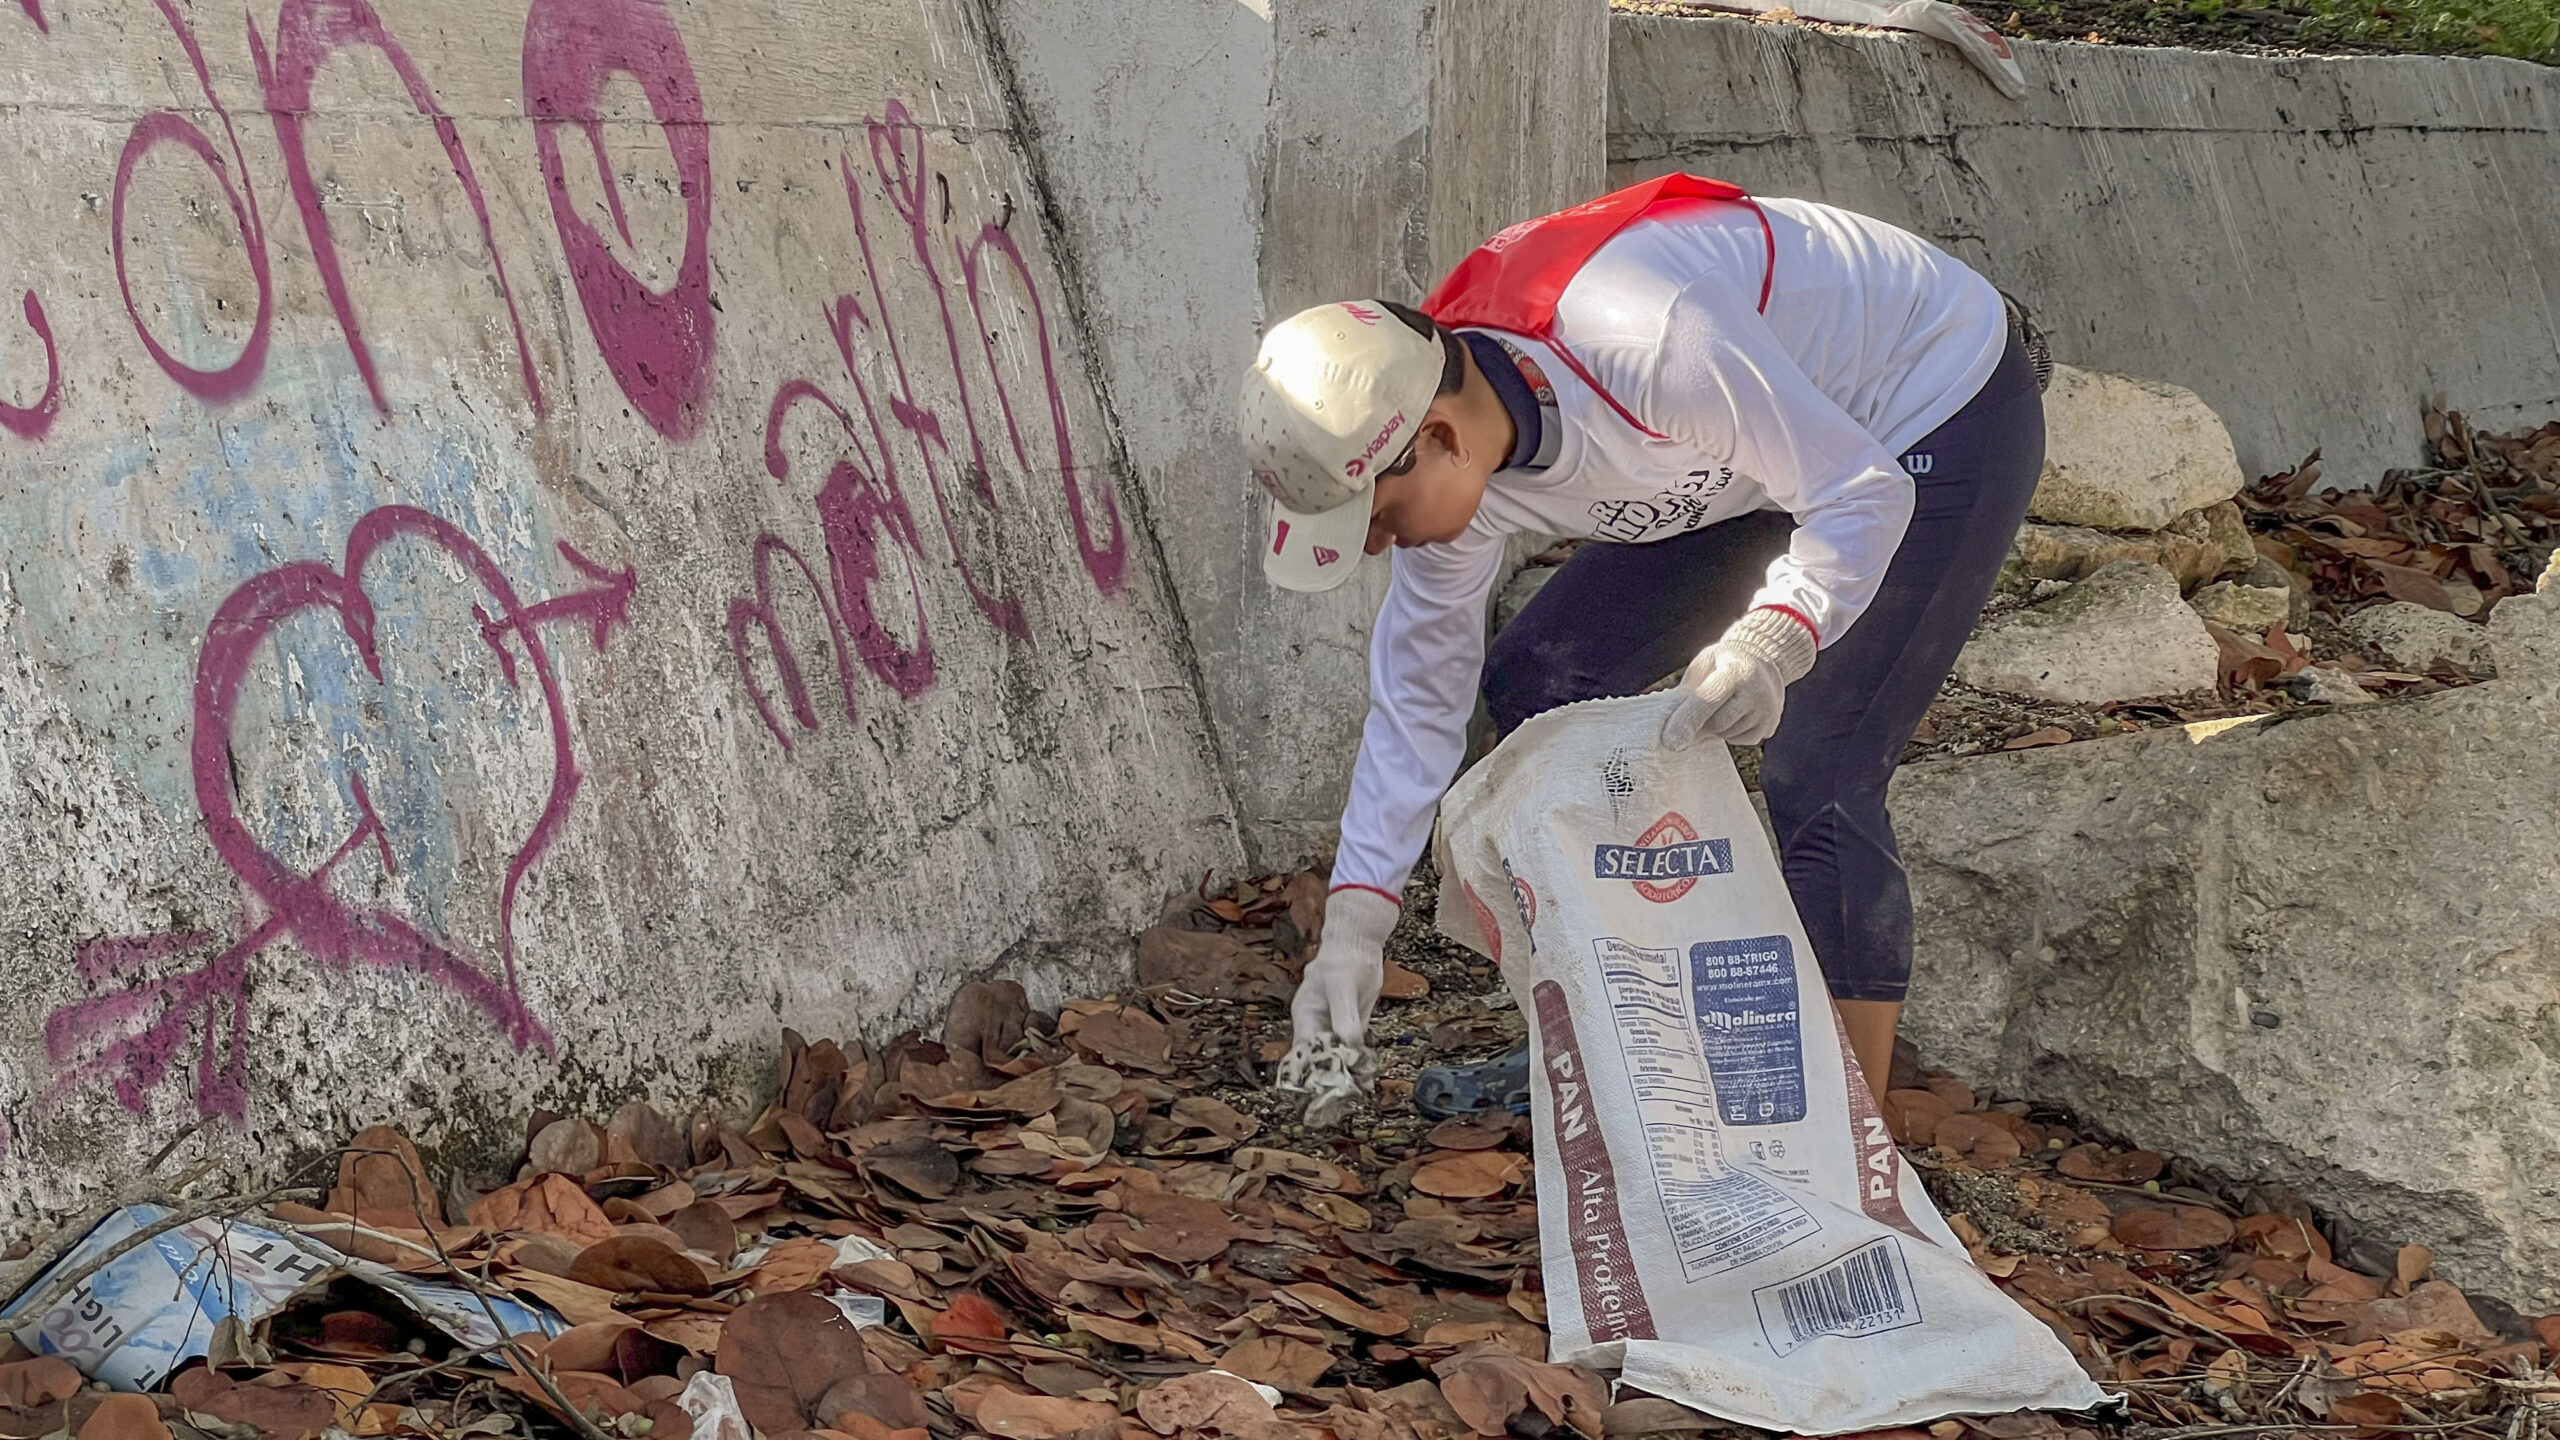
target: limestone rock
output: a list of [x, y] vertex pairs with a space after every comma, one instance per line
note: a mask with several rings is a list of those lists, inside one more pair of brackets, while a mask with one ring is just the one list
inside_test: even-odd
[[1497, 593], [1493, 608], [1493, 628], [1496, 633], [1507, 627], [1556, 574], [1561, 567], [1548, 565], [1522, 567]]
[[2293, 592], [2289, 585], [2266, 587], [2240, 582], [2222, 581], [2201, 588], [2188, 602], [2203, 619], [2231, 630], [2262, 634], [2289, 619]]
[[2291, 680], [2292, 691], [2306, 703], [2340, 705], [2372, 703], [2374, 697], [2344, 671], [2325, 665], [2312, 665], [2297, 673]]
[[2244, 482], [2231, 441], [2219, 418], [2194, 393], [2175, 386], [2056, 365], [2045, 401], [2048, 435], [2046, 464], [2029, 513], [2046, 522], [2115, 530], [2155, 530], [2187, 512], [2231, 499]]
[[2012, 546], [2011, 566], [2015, 580], [2079, 580], [2107, 565], [2128, 559], [2156, 564], [2176, 575], [2183, 590], [2191, 590], [2222, 575], [2247, 568], [2258, 557], [2236, 504], [2227, 503], [2177, 516], [2161, 530], [2126, 534], [2080, 526], [2026, 523]]
[[1954, 678], [1978, 688], [2073, 703], [2096, 704], [2210, 688], [2216, 683], [2218, 650], [2197, 613], [2182, 602], [2176, 577], [2155, 564], [2122, 560], [2102, 568], [2058, 596], [1988, 622], [1971, 638], [1955, 665]]
[[2289, 595], [2286, 622], [2289, 631], [2300, 633], [2309, 621], [2311, 613], [2311, 598], [2308, 584], [2272, 560], [2261, 556], [2236, 582], [2246, 586], [2265, 589], [2284, 588]]
[[2488, 629], [2453, 615], [2411, 602], [2394, 601], [2355, 612], [2346, 618], [2342, 627], [2357, 641], [2376, 647], [2405, 671], [2421, 673], [2442, 658], [2476, 674], [2490, 667]]
[[1916, 910], [1918, 965], [1905, 1024], [1925, 1056], [1984, 1088], [2038, 1096], [2141, 1144], [2316, 1195], [2371, 1234], [2430, 1246], [2441, 1277], [2537, 1312], [2560, 1304], [2560, 1099], [2560, 894], [2549, 858], [2560, 851], [2560, 771], [2548, 758], [2560, 719], [2560, 591], [2502, 602], [2488, 627], [2501, 678], [2417, 699], [2314, 712], [2279, 723], [2230, 722], [1902, 767], [1889, 797]]
[[2236, 501], [2227, 500], [2203, 509], [2201, 515], [2220, 562], [2214, 577], [2247, 571], [2261, 558], [2240, 506]]

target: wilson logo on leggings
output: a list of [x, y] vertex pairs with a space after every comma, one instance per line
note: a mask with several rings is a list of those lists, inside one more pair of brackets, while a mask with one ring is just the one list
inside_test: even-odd
[[1593, 1343], [1658, 1337], [1629, 1244], [1618, 1202], [1619, 1191], [1610, 1149], [1592, 1109], [1578, 1038], [1566, 996], [1557, 982], [1545, 979], [1532, 987], [1542, 1066], [1548, 1081], [1558, 1163], [1565, 1177], [1564, 1222], [1574, 1269], [1578, 1275], [1583, 1322]]
[[1732, 873], [1733, 863], [1732, 841], [1726, 838], [1700, 839], [1694, 827], [1680, 813], [1670, 811], [1641, 835], [1633, 845], [1602, 844], [1595, 847], [1594, 874], [1597, 879], [1632, 881], [1639, 896], [1654, 903], [1670, 903], [1684, 896], [1700, 877]]

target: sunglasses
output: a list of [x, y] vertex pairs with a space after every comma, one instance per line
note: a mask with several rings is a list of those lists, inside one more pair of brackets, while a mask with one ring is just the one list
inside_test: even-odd
[[1406, 444], [1396, 460], [1378, 472], [1380, 478], [1400, 476], [1411, 473], [1418, 460], [1418, 434]]

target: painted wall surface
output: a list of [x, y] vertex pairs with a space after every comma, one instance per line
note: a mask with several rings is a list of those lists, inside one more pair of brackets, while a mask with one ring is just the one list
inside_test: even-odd
[[25, 0], [0, 10], [0, 301], [0, 1229], [69, 1204], [203, 1121], [193, 1145], [267, 1164], [384, 1115], [417, 1122], [427, 1145], [505, 1145], [523, 1110], [738, 1092], [760, 1080], [780, 1022], [875, 1037], [930, 1017], [961, 978], [999, 968], [1051, 997], [1114, 972], [1167, 889], [1241, 857], [1152, 542], [1117, 475], [1067, 272], [971, 13], [949, 0], [881, 7], [802, 0]]
[[2421, 458], [2421, 402], [2437, 390], [2484, 428], [2540, 424], [2560, 412], [2560, 238], [2549, 196], [2560, 192], [2560, 71], [2516, 61], [2416, 57], [2277, 59], [2157, 48], [2021, 43], [2028, 96], [2008, 102], [1945, 47], [1917, 38], [1851, 36], [1735, 20], [1626, 16], [1613, 19], [1611, 160], [1621, 181], [1682, 169], [1869, 212], [1937, 240], [2030, 303], [2065, 363], [2171, 381], [2196, 390], [2225, 420], [2249, 474], [2274, 473], [2321, 447], [2333, 482], [2361, 485]]
[[1369, 296], [1417, 302], [1445, 266], [1504, 223], [1587, 199], [1602, 186], [1607, 0], [1490, 0], [1464, 5], [1368, 0], [1173, 0], [1150, 8], [1147, 43], [1137, 48], [1096, 0], [992, 0], [1069, 241], [1094, 296], [1095, 338], [1132, 463], [1155, 520], [1246, 841], [1260, 863], [1281, 867], [1331, 853], [1367, 698], [1367, 638], [1389, 576], [1381, 563], [1322, 596], [1277, 592], [1261, 578], [1266, 511], [1246, 475], [1233, 427], [1238, 388], [1265, 324], [1323, 300]]

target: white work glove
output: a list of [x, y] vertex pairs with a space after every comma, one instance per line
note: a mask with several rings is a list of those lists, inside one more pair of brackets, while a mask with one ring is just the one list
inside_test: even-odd
[[1785, 688], [1811, 670], [1819, 647], [1810, 628], [1786, 611], [1764, 607], [1753, 609], [1727, 629], [1723, 636], [1693, 659], [1680, 684], [1685, 697], [1664, 724], [1660, 743], [1676, 752], [1708, 738], [1739, 745], [1756, 744], [1772, 735], [1781, 721]]
[[1375, 1077], [1375, 1054], [1366, 1043], [1367, 1026], [1383, 982], [1384, 946], [1400, 915], [1400, 905], [1375, 890], [1346, 886], [1329, 893], [1318, 950], [1304, 968], [1292, 1005], [1293, 1044], [1277, 1072], [1276, 1087], [1310, 1095], [1303, 1122], [1312, 1128], [1330, 1125], [1344, 1114]]

